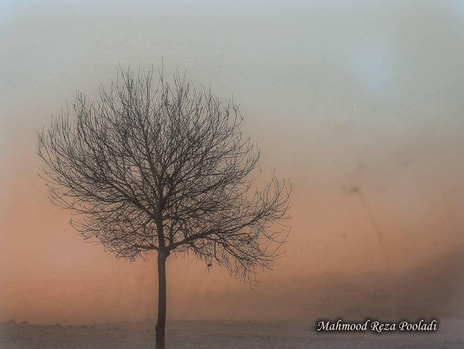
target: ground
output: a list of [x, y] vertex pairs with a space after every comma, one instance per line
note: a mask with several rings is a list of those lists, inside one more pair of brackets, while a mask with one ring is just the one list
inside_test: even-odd
[[[376, 334], [360, 332], [356, 333], [321, 333], [313, 331], [314, 322], [240, 322], [210, 321], [174, 321], [167, 324], [167, 349], [198, 349], [202, 348], [221, 349], [250, 349], [259, 348], [266, 349], [289, 348], [295, 349], [306, 348], [396, 348], [400, 349], [415, 348], [464, 348], [464, 320], [440, 320], [439, 329], [436, 333], [394, 333]], [[140, 323], [126, 323], [99, 325], [38, 325], [22, 323], [0, 323], [0, 349], [108, 349], [137, 349], [154, 348], [154, 333], [151, 321]]]

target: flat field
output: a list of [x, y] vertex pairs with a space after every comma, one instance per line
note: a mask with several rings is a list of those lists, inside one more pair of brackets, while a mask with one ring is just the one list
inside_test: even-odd
[[[167, 349], [200, 348], [222, 349], [287, 348], [297, 349], [304, 348], [396, 348], [400, 349], [415, 348], [464, 348], [464, 320], [444, 320], [439, 323], [439, 331], [432, 333], [390, 333], [376, 334], [369, 332], [335, 333], [322, 333], [314, 331], [314, 322], [242, 322], [220, 321], [172, 321], [167, 324]], [[149, 321], [135, 323], [123, 323], [92, 325], [40, 325], [17, 323], [0, 323], [0, 349], [6, 349], [104, 349], [108, 348], [119, 349], [139, 349], [154, 348], [154, 323]]]

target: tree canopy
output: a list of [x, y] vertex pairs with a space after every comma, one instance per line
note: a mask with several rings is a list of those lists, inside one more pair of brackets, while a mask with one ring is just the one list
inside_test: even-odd
[[216, 263], [227, 268], [230, 273], [244, 280], [254, 277], [257, 267], [271, 268], [279, 255], [277, 249], [286, 239], [289, 230], [279, 222], [286, 217], [290, 192], [289, 184], [273, 176], [261, 191], [256, 189], [256, 182], [260, 175], [258, 147], [241, 132], [242, 115], [233, 100], [222, 101], [213, 95], [210, 89], [198, 89], [182, 75], [176, 72], [172, 84], [166, 81], [161, 70], [158, 86], [153, 83], [154, 71], [119, 70], [117, 79], [107, 88], [101, 86], [98, 99], [92, 100], [83, 93], [78, 91], [74, 104], [52, 120], [49, 128], [39, 133], [38, 152], [46, 164], [41, 175], [47, 180], [53, 202], [60, 207], [71, 210], [79, 216], [71, 223], [85, 239], [96, 239], [117, 256], [132, 260], [153, 250], [167, 256], [173, 253], [191, 253], [207, 263]]

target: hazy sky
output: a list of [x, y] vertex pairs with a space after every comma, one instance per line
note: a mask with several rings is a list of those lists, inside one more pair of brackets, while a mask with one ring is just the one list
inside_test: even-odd
[[[154, 317], [156, 306], [155, 259], [133, 263], [115, 259], [100, 246], [85, 243], [68, 224], [70, 215], [50, 204], [45, 184], [36, 176], [41, 163], [36, 153], [37, 130], [48, 125], [49, 118], [74, 98], [77, 89], [95, 97], [100, 82], [106, 84], [115, 76], [116, 66], [158, 67], [163, 57], [166, 72], [185, 71], [194, 84], [210, 86], [218, 96], [235, 97], [245, 118], [244, 129], [260, 145], [265, 176], [276, 170], [278, 176], [291, 179], [293, 190], [291, 203], [292, 233], [285, 257], [275, 271], [262, 273], [254, 290], [229, 277], [225, 271], [171, 258], [168, 263], [168, 311], [170, 318], [237, 318], [262, 314], [265, 308], [279, 315], [278, 299], [282, 284], [303, 296], [294, 302], [311, 303], [313, 295], [298, 283], [315, 275], [333, 273], [342, 275], [386, 272], [385, 259], [390, 258], [392, 272], [407, 272], [453, 250], [464, 241], [464, 165], [462, 154], [464, 143], [464, 1], [327, 1], [33, 1], [2, 1], [0, 8], [0, 319], [13, 318], [38, 322], [108, 321]], [[379, 243], [374, 226], [383, 234], [384, 246]], [[354, 186], [361, 191], [349, 193]]]

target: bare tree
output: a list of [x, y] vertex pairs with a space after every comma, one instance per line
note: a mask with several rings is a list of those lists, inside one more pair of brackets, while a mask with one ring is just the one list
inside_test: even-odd
[[195, 90], [194, 85], [177, 72], [171, 84], [164, 79], [162, 70], [157, 88], [153, 83], [153, 69], [147, 72], [118, 69], [118, 77], [109, 88], [101, 87], [98, 100], [92, 101], [82, 93], [78, 93], [72, 108], [76, 116], [68, 109], [56, 118], [52, 118], [50, 128], [39, 133], [38, 153], [45, 163], [41, 176], [47, 181], [52, 202], [79, 215], [80, 219], [70, 222], [84, 238], [98, 241], [117, 257], [133, 260], [139, 256], [144, 257], [152, 250], [158, 251], [159, 298], [156, 331], [156, 349], [165, 348], [166, 297], [166, 259], [171, 253], [192, 254], [210, 266], [214, 263], [226, 267], [230, 274], [245, 280], [252, 280], [258, 268], [272, 268], [280, 254], [276, 249], [287, 240], [288, 229], [279, 222], [287, 217], [290, 185], [273, 177], [261, 192], [253, 189], [259, 176], [259, 151], [249, 138], [244, 138], [240, 128], [242, 120], [238, 107], [233, 101], [220, 102], [208, 89]]

